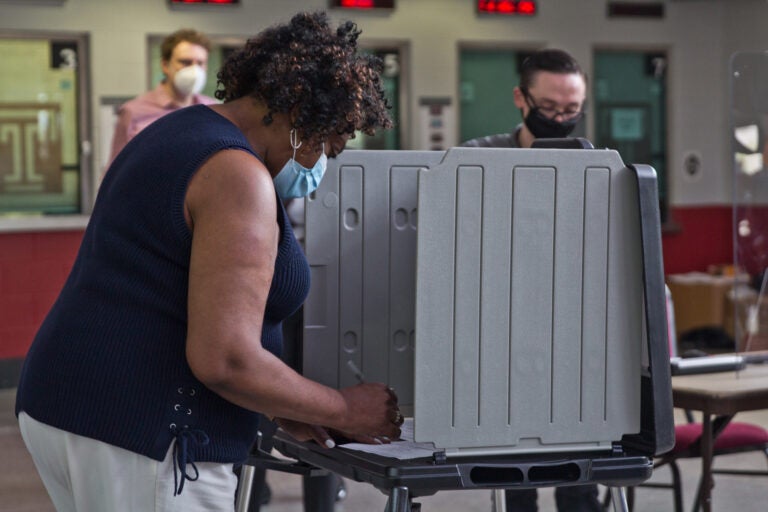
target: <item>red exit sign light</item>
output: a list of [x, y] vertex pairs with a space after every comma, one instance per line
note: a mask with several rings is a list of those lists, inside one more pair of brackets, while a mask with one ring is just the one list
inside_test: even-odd
[[332, 0], [330, 7], [352, 9], [395, 9], [394, 0]]
[[535, 0], [477, 0], [477, 10], [481, 13], [486, 13], [510, 15], [521, 15], [528, 16], [536, 14], [537, 6]]
[[229, 4], [239, 4], [241, 0], [170, 0], [171, 4]]

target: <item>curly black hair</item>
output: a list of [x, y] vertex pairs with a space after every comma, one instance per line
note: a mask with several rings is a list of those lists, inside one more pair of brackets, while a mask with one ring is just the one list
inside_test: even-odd
[[229, 57], [218, 74], [218, 89], [214, 96], [227, 102], [249, 95], [264, 102], [270, 111], [264, 118], [264, 124], [271, 124], [273, 113], [292, 113], [295, 117], [292, 126], [313, 143], [324, 141], [332, 134], [353, 134], [357, 129], [372, 136], [377, 127], [390, 128], [392, 123], [389, 113], [390, 106], [385, 98], [380, 75], [383, 68], [381, 60], [376, 56], [357, 53], [357, 40], [360, 32], [354, 22], [344, 22], [334, 31], [330, 26], [326, 12], [296, 14], [289, 23], [270, 27], [249, 40], [244, 47]]

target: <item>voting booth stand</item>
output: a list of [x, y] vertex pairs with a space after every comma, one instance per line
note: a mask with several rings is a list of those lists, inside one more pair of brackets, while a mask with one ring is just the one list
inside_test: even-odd
[[359, 368], [369, 382], [385, 382], [396, 390], [413, 438], [368, 450], [355, 444], [329, 449], [297, 441], [278, 431], [274, 448], [293, 461], [277, 460], [266, 454], [255, 455], [247, 464], [308, 474], [328, 471], [373, 485], [389, 496], [386, 511], [407, 512], [421, 509], [413, 500], [442, 490], [530, 488], [599, 483], [614, 488], [614, 505], [626, 507], [622, 489], [650, 478], [653, 457], [672, 448], [674, 440], [656, 171], [646, 165], [625, 165], [615, 150], [565, 149], [571, 144], [556, 140], [551, 147], [526, 149], [452, 148], [447, 151], [347, 151], [331, 162], [319, 189], [306, 200], [306, 251], [312, 274], [311, 292], [304, 306], [303, 374], [334, 388], [357, 383], [352, 367]]

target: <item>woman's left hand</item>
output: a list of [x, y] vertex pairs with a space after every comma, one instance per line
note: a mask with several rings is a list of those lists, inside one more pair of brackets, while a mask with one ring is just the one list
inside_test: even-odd
[[366, 444], [387, 444], [392, 441], [387, 437], [380, 438], [363, 435], [359, 435], [342, 432], [335, 430], [330, 430], [318, 425], [313, 425], [283, 418], [275, 418], [275, 422], [287, 433], [297, 440], [302, 442], [313, 440], [321, 446], [328, 448], [333, 448], [336, 444], [334, 437], [339, 438], [344, 442], [354, 442]]
[[297, 440], [302, 442], [306, 441], [313, 440], [321, 446], [328, 448], [333, 448], [335, 443], [326, 429], [318, 425], [313, 425], [283, 418], [276, 418], [275, 421], [283, 430]]

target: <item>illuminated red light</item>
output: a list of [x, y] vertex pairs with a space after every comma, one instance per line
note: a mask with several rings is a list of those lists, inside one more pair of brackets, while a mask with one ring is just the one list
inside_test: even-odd
[[332, 0], [330, 6], [344, 9], [395, 9], [395, 0]]
[[519, 14], [526, 14], [530, 15], [535, 14], [536, 10], [536, 5], [534, 1], [519, 1], [517, 6]]
[[239, 4], [240, 0], [170, 0], [171, 3], [176, 4]]
[[341, 7], [354, 8], [362, 8], [364, 9], [369, 8], [373, 8], [374, 4], [373, 0], [341, 0]]
[[516, 5], [510, 0], [503, 0], [498, 2], [497, 7], [497, 11], [501, 13], [513, 13], [516, 9]]
[[479, 12], [512, 15], [516, 14], [525, 15], [532, 15], [536, 13], [536, 4], [535, 0], [477, 0], [477, 8]]

